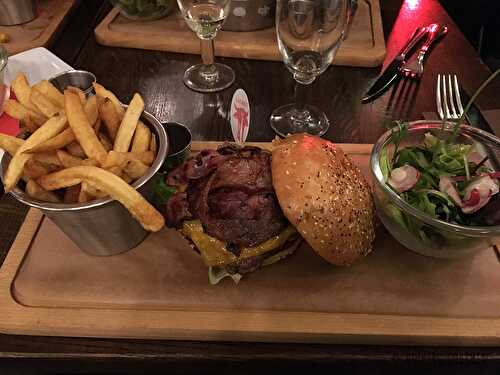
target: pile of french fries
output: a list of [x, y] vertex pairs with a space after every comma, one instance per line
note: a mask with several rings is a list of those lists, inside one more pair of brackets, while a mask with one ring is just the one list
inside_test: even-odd
[[12, 156], [3, 178], [5, 192], [9, 192], [23, 179], [26, 183], [25, 193], [38, 200], [55, 203], [85, 203], [97, 198], [111, 197], [121, 202], [146, 230], [159, 231], [164, 225], [164, 217], [130, 185], [145, 174], [156, 157], [157, 151], [156, 137], [145, 124], [139, 120], [144, 108], [144, 100], [136, 93], [126, 109], [113, 93], [97, 83], [94, 84], [95, 96], [86, 97], [80, 88], [69, 87], [62, 93], [49, 82], [45, 80], [30, 87], [25, 74], [18, 74], [11, 86], [18, 100], [9, 99], [3, 108], [7, 114], [19, 120], [23, 128], [29, 135], [25, 140], [0, 133], [0, 147]]

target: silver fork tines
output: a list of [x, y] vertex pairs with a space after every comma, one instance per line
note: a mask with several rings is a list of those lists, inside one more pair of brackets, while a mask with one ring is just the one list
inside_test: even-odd
[[439, 117], [443, 120], [455, 120], [460, 118], [463, 113], [463, 109], [461, 101], [457, 76], [449, 74], [438, 74], [436, 92], [436, 101]]

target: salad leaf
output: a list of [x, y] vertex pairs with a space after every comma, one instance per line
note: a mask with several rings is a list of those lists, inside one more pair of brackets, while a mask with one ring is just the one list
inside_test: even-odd
[[167, 203], [170, 198], [177, 192], [177, 189], [174, 187], [166, 185], [165, 180], [165, 174], [157, 174], [153, 183], [153, 192], [155, 204], [161, 205]]
[[394, 145], [394, 149], [393, 164], [396, 159], [401, 141], [407, 136], [408, 132], [409, 123], [400, 121], [395, 121], [395, 125], [391, 130], [391, 136], [390, 140]]
[[390, 175], [391, 170], [392, 170], [388, 156], [386, 147], [382, 149], [379, 161], [379, 163], [384, 180], [386, 183]]
[[430, 133], [426, 133], [424, 136], [424, 139], [423, 144], [425, 148], [429, 150], [433, 150], [439, 143], [439, 139], [437, 137]]
[[225, 268], [217, 267], [209, 267], [208, 271], [208, 275], [209, 281], [211, 285], [215, 285], [219, 283], [223, 278], [229, 277], [233, 280], [235, 284], [238, 284], [242, 277], [242, 275], [238, 273], [232, 274], [228, 273], [226, 269]]
[[408, 229], [404, 218], [401, 210], [393, 204], [388, 202], [385, 208], [387, 212], [395, 221], [397, 223], [404, 228]]
[[400, 167], [406, 164], [408, 164], [418, 169], [426, 169], [430, 167], [430, 163], [429, 162], [422, 151], [417, 148], [412, 147], [408, 147], [403, 149], [398, 153], [396, 162], [394, 167]]

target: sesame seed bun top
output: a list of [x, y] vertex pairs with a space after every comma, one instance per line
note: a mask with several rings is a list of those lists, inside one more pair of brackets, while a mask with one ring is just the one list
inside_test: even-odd
[[375, 218], [373, 201], [369, 186], [360, 171], [338, 146], [321, 138], [304, 134], [297, 134], [273, 142], [272, 161], [272, 170], [273, 184], [280, 204], [285, 215], [314, 250], [327, 261], [336, 265], [350, 265], [357, 259], [367, 254], [371, 251], [375, 235], [374, 226]]

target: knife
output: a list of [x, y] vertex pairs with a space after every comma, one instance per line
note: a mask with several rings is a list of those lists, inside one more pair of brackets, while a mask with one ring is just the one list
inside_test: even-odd
[[395, 81], [399, 74], [400, 69], [404, 62], [407, 54], [415, 47], [417, 43], [421, 41], [428, 31], [427, 27], [421, 27], [416, 29], [412, 36], [397, 56], [392, 61], [367, 92], [362, 100], [365, 103], [376, 97], [382, 93]]

